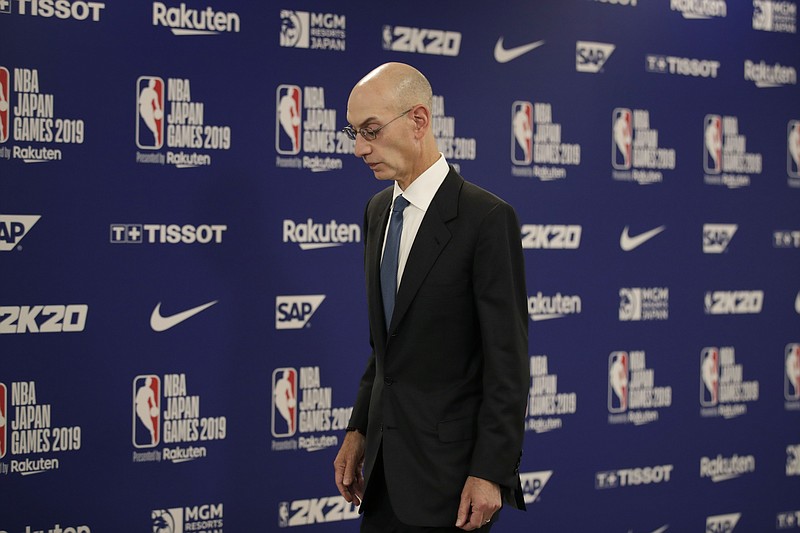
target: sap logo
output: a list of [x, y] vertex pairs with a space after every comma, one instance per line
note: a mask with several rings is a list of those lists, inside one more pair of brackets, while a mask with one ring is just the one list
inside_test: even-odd
[[521, 226], [522, 240], [522, 247], [525, 249], [578, 249], [580, 245], [580, 241], [582, 232], [582, 226], [578, 225], [549, 225], [527, 224]]
[[729, 244], [738, 229], [738, 225], [734, 224], [704, 224], [703, 229], [703, 253], [708, 254], [720, 254], [726, 251]]
[[88, 312], [88, 304], [72, 304], [70, 305], [0, 306], [0, 334], [46, 333], [75, 332], [84, 331]]
[[276, 329], [300, 329], [306, 326], [311, 317], [325, 299], [326, 295], [299, 295], [297, 296], [280, 296], [276, 297]]
[[705, 313], [712, 315], [741, 314], [759, 314], [763, 306], [764, 292], [759, 290], [753, 291], [710, 291], [705, 294]]
[[596, 73], [600, 72], [603, 66], [615, 50], [615, 45], [606, 43], [583, 41], [577, 41], [576, 46], [576, 71], [581, 72]]
[[733, 513], [731, 514], [711, 516], [707, 517], [706, 526], [706, 533], [729, 533], [733, 531], [741, 517], [741, 513]]
[[552, 476], [553, 472], [552, 470], [550, 471], [545, 471], [525, 473], [520, 473], [520, 477], [525, 503], [528, 504], [535, 503], [538, 499], [544, 487]]
[[425, 29], [386, 25], [383, 29], [383, 46], [385, 50], [446, 56], [458, 56], [462, 37], [461, 33], [457, 32], [432, 29]]
[[0, 215], [0, 251], [10, 251], [20, 242], [41, 217], [40, 215]]
[[71, 2], [68, 0], [18, 0], [19, 14], [24, 15], [28, 14], [28, 5], [30, 8], [30, 15], [48, 18], [55, 17], [61, 19], [73, 19], [81, 21], [85, 20], [90, 17], [92, 21], [97, 22], [100, 20], [100, 11], [105, 8], [105, 4], [98, 2], [88, 2], [79, 0]]
[[290, 502], [280, 502], [279, 507], [279, 527], [291, 527], [358, 519], [359, 515], [357, 506], [344, 500], [341, 496], [326, 497], [298, 500]]

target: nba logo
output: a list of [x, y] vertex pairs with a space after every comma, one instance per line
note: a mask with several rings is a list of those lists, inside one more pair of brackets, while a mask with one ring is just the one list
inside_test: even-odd
[[9, 119], [10, 113], [10, 99], [9, 101], [10, 93], [10, 77], [8, 69], [4, 67], [0, 67], [0, 143], [5, 143], [9, 137], [10, 123]]
[[279, 510], [278, 514], [279, 522], [279, 527], [283, 528], [284, 527], [288, 527], [289, 523], [289, 506], [288, 502], [279, 502]]
[[719, 350], [714, 347], [706, 347], [701, 352], [701, 373], [700, 402], [702, 406], [714, 406], [718, 404], [719, 390], [720, 364], [720, 357]]
[[272, 379], [272, 436], [277, 437], [289, 437], [295, 434], [297, 418], [297, 371], [293, 368], [278, 368], [273, 372]]
[[785, 368], [786, 372], [785, 387], [785, 400], [794, 401], [800, 400], [800, 344], [794, 343], [786, 345], [785, 356]]
[[612, 165], [614, 169], [621, 170], [629, 170], [631, 165], [633, 130], [632, 121], [632, 113], [630, 109], [624, 108], [616, 108], [613, 113], [612, 126]]
[[168, 509], [155, 510], [151, 512], [152, 526], [153, 533], [184, 533], [183, 518], [183, 508], [172, 508]]
[[155, 375], [140, 375], [135, 378], [133, 382], [133, 443], [136, 448], [151, 448], [157, 446], [160, 442], [160, 401], [161, 385], [160, 378]]
[[7, 417], [7, 389], [4, 383], [0, 383], [0, 458], [2, 458], [6, 455], [7, 437], [8, 418]]
[[293, 85], [280, 85], [277, 90], [276, 101], [276, 151], [281, 154], [288, 155], [294, 155], [300, 153], [301, 139], [301, 121], [302, 95], [300, 87]]
[[138, 147], [144, 149], [160, 149], [163, 145], [164, 117], [164, 82], [160, 77], [142, 76], [137, 79], [137, 90], [136, 94], [137, 104], [136, 142]]
[[627, 407], [629, 372], [629, 360], [627, 352], [619, 351], [610, 353], [609, 360], [609, 368], [608, 381], [609, 385], [608, 402], [608, 409], [610, 413], [618, 413], [626, 411]]
[[787, 171], [790, 177], [795, 178], [800, 178], [800, 121], [796, 120], [791, 120], [788, 125], [787, 144]]
[[720, 115], [706, 115], [704, 122], [704, 169], [707, 174], [719, 174], [722, 169], [722, 121]]
[[533, 129], [533, 107], [530, 102], [522, 101], [515, 101], [512, 107], [512, 139], [511, 156], [513, 164], [522, 165], [526, 165], [532, 163]]

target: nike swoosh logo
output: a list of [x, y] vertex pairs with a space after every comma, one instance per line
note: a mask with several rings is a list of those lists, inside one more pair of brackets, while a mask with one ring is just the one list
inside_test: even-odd
[[658, 529], [653, 531], [652, 533], [663, 533], [667, 530], [669, 526], [667, 525], [665, 525]]
[[534, 42], [508, 49], [504, 48], [503, 41], [503, 37], [500, 37], [497, 42], [494, 51], [494, 57], [497, 62], [502, 63], [506, 63], [523, 55], [545, 44], [544, 40]]
[[798, 314], [800, 314], [800, 293], [799, 291], [795, 301], [795, 309]]
[[631, 251], [657, 235], [666, 229], [666, 226], [661, 226], [632, 237], [629, 234], [629, 226], [625, 227], [620, 238], [620, 246], [623, 251]]
[[150, 323], [152, 329], [157, 332], [163, 332], [183, 322], [219, 302], [216, 300], [167, 317], [162, 316], [160, 310], [161, 302], [158, 303], [151, 314]]

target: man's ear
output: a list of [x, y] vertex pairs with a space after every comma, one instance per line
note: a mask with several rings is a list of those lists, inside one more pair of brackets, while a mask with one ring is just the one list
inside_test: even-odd
[[415, 137], [422, 138], [431, 128], [431, 114], [429, 109], [423, 105], [419, 105], [411, 110], [410, 114], [415, 124]]

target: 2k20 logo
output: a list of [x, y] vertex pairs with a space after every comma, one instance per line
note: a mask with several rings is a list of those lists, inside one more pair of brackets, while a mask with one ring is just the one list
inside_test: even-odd
[[325, 295], [299, 295], [295, 296], [276, 296], [276, 329], [301, 329], [307, 326], [310, 319], [325, 299]]

